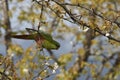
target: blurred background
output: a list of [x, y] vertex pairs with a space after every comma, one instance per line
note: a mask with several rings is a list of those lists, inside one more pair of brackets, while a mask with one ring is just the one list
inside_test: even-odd
[[[119, 35], [120, 29], [120, 5], [119, 7], [120, 1], [118, 0], [63, 0], [1, 0], [0, 3], [0, 55], [1, 53], [0, 60], [0, 79], [5, 79], [5, 80], [9, 79], [16, 80], [119, 80], [120, 71], [120, 54], [119, 56], [120, 50], [120, 33]], [[26, 28], [30, 28], [38, 30], [39, 22], [40, 24], [40, 30], [41, 30], [52, 35], [53, 39], [60, 43], [60, 48], [56, 50], [51, 50], [49, 51], [44, 48], [42, 51], [38, 50], [36, 42], [33, 40], [29, 40], [10, 38], [11, 34], [18, 35], [30, 34], [26, 30]]]

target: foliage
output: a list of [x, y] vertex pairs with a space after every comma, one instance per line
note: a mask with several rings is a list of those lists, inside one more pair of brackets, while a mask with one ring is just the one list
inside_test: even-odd
[[[97, 80], [119, 80], [120, 71], [120, 49], [119, 51], [120, 45], [120, 7], [120, 0], [7, 0], [9, 4], [9, 7], [7, 16], [10, 18], [11, 24], [9, 30], [7, 25], [4, 20], [6, 16], [5, 15], [3, 6], [1, 6], [5, 0], [1, 0], [0, 3], [0, 27], [1, 45], [4, 44], [7, 48], [5, 53], [1, 53], [0, 58], [0, 79], [7, 80], [40, 80], [49, 79], [53, 76], [52, 80], [90, 80], [88, 79]], [[53, 38], [60, 43], [60, 48], [56, 50], [43, 49], [40, 51], [36, 45], [32, 43], [32, 45], [25, 49], [21, 46], [19, 42], [18, 43], [14, 42], [15, 40], [10, 41], [6, 39], [11, 39], [11, 34], [18, 35], [26, 35], [28, 34], [24, 29], [30, 27], [36, 30], [40, 29], [46, 33], [53, 35], [44, 38], [48, 40]], [[65, 44], [72, 48], [67, 51], [68, 48]], [[1, 39], [4, 37], [5, 41]], [[5, 44], [9, 42], [9, 45]], [[29, 24], [29, 26], [25, 25]], [[63, 51], [67, 50], [66, 52]]]

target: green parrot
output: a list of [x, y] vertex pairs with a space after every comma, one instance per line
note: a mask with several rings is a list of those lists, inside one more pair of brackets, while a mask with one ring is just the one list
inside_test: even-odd
[[22, 39], [29, 40], [35, 40], [39, 48], [45, 48], [49, 50], [54, 49], [58, 49], [60, 46], [60, 44], [56, 41], [53, 39], [51, 35], [45, 32], [44, 32], [41, 30], [37, 31], [39, 30], [29, 29], [31, 28], [26, 28], [26, 29], [29, 33], [30, 34], [20, 35], [11, 35], [12, 38]]

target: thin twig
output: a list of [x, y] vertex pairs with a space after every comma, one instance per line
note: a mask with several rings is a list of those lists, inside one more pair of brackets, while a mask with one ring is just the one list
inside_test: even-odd
[[115, 20], [111, 20], [102, 16], [103, 15], [99, 14], [93, 9], [92, 10], [85, 7], [79, 4], [74, 4], [66, 3], [62, 3], [59, 5], [66, 5], [79, 7], [88, 11], [91, 13], [92, 13], [97, 16], [103, 19], [111, 22], [114, 23], [120, 28], [120, 23]]
[[41, 75], [42, 72], [48, 68], [48, 65], [47, 67], [41, 70], [37, 75], [32, 78], [32, 80], [33, 80]]
[[[71, 13], [65, 6], [54, 0], [51, 1], [53, 1], [64, 9], [73, 21], [78, 24], [81, 25], [88, 27], [88, 28], [92, 29], [91, 26], [85, 23], [83, 23], [83, 21], [78, 20], [74, 17], [73, 13], [72, 15]], [[94, 28], [95, 31], [104, 36], [111, 40], [118, 42], [120, 42], [120, 40], [113, 38], [115, 37], [110, 36], [106, 36], [106, 33], [101, 32], [100, 29]], [[118, 25], [120, 25], [119, 22]], [[102, 16], [101, 15], [101, 17], [102, 17]], [[115, 22], [115, 21], [114, 20], [114, 22]]]
[[55, 56], [52, 51], [47, 49], [47, 50], [54, 61], [58, 63], [59, 65], [59, 62], [57, 58]]

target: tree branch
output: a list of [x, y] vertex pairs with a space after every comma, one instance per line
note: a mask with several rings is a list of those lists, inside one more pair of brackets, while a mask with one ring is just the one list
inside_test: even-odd
[[[63, 5], [60, 3], [54, 0], [51, 0], [53, 1], [64, 9], [66, 12], [70, 17], [76, 24], [79, 24], [79, 25], [85, 26], [89, 28], [92, 29], [92, 27], [89, 24], [85, 23], [82, 20], [79, 20], [68, 10], [65, 5]], [[93, 30], [97, 32], [100, 34], [108, 38], [108, 39], [113, 40], [113, 41], [120, 42], [120, 40], [117, 39], [111, 36], [106, 36], [106, 33], [103, 33], [99, 28], [95, 28]], [[120, 23], [117, 23], [116, 21], [112, 21], [112, 22], [116, 23], [119, 27]], [[90, 11], [90, 12], [91, 10], [88, 9], [84, 7], [81, 7]], [[101, 18], [105, 18], [102, 16], [101, 15], [98, 15], [98, 16], [101, 16]], [[94, 11], [92, 11], [95, 14], [95, 12]], [[111, 20], [108, 19], [107, 20], [111, 21]], [[97, 15], [97, 14], [96, 15]]]

